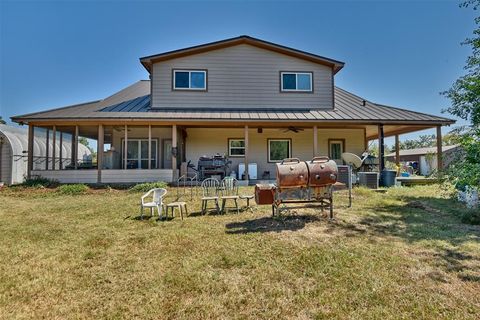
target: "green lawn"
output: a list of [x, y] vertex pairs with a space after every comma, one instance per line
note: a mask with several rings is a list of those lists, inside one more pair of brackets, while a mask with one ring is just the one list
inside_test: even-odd
[[[51, 190], [11, 188], [0, 191], [0, 318], [140, 318], [163, 319], [258, 318], [262, 319], [303, 318], [351, 319], [478, 318], [480, 307], [480, 227], [460, 223], [463, 206], [445, 198], [441, 189], [436, 185], [411, 188], [396, 188], [382, 194], [363, 189], [356, 190], [353, 208], [347, 209], [345, 193], [336, 193], [336, 221], [330, 222], [314, 209], [289, 209], [282, 218], [271, 218], [269, 206], [259, 207], [252, 213], [201, 216], [195, 213], [184, 220], [157, 221], [153, 219], [138, 220], [140, 194], [114, 190], [94, 190], [85, 195], [67, 196]], [[191, 211], [199, 211], [200, 203], [187, 200]], [[168, 201], [173, 201], [176, 189], [170, 189]], [[254, 192], [245, 188], [241, 192]]]

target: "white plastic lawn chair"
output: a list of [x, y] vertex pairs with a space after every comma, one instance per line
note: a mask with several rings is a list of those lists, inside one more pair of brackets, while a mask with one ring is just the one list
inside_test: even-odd
[[[162, 218], [163, 204], [163, 197], [167, 194], [167, 190], [163, 188], [156, 188], [150, 190], [145, 194], [141, 197], [141, 219], [143, 219], [144, 208], [149, 208], [151, 216], [153, 217], [153, 214], [154, 208], [157, 208], [160, 220]], [[152, 201], [150, 202], [146, 202], [146, 198], [152, 194], [153, 193]]]

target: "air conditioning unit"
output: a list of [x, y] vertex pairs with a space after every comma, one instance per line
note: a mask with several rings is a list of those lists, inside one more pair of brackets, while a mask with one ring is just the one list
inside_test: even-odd
[[[257, 164], [255, 163], [249, 163], [248, 166], [249, 175], [249, 179], [256, 180], [257, 178]], [[241, 180], [242, 180], [242, 175], [244, 174], [245, 170], [245, 163], [239, 163], [238, 168], [238, 179]]]
[[[350, 181], [349, 179], [350, 169], [348, 165], [338, 165], [337, 168], [338, 168], [338, 172], [337, 181], [342, 183], [346, 185], [348, 188]], [[352, 178], [352, 182], [354, 182], [353, 180]]]
[[358, 174], [359, 178], [359, 182], [360, 186], [365, 186], [370, 189], [378, 189], [379, 185], [379, 176], [378, 172], [359, 172]]

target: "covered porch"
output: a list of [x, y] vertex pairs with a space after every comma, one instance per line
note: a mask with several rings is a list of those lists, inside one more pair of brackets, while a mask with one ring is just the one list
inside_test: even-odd
[[[375, 103], [362, 98], [338, 87], [334, 87], [334, 107], [330, 109], [308, 107], [304, 109], [283, 107], [269, 109], [236, 107], [221, 109], [210, 107], [191, 109], [182, 107], [152, 108], [150, 81], [139, 81], [107, 98], [97, 101], [13, 117], [12, 121], [29, 125], [28, 176], [38, 175], [55, 178], [63, 182], [114, 183], [123, 183], [164, 180], [171, 183], [184, 173], [185, 164], [189, 161], [195, 166], [202, 155], [226, 155], [232, 162], [229, 170], [238, 172], [240, 163], [256, 163], [256, 180], [275, 177], [275, 163], [286, 157], [297, 157], [303, 160], [318, 156], [328, 156], [341, 165], [341, 153], [348, 152], [360, 155], [368, 149], [369, 141], [379, 140], [379, 164], [377, 170], [384, 169], [384, 138], [396, 137], [397, 151], [400, 135], [432, 128], [436, 128], [438, 145], [437, 160], [440, 167], [442, 162], [441, 137], [441, 126], [453, 124], [453, 120], [437, 116]], [[34, 130], [46, 132], [39, 139], [50, 146], [46, 159], [41, 165], [33, 162]], [[70, 152], [58, 148], [59, 141], [69, 136], [73, 146]], [[79, 142], [85, 143], [85, 138], [90, 144], [89, 154], [79, 154]], [[254, 180], [247, 164], [243, 174], [236, 177]], [[398, 153], [395, 162], [399, 162]]]
[[[359, 155], [368, 150], [369, 140], [379, 140], [379, 164], [377, 170], [381, 171], [385, 168], [383, 143], [385, 138], [394, 136], [398, 150], [399, 136], [403, 134], [427, 129], [436, 128], [438, 149], [437, 156], [438, 163], [442, 163], [441, 134], [441, 125], [386, 123], [382, 124], [368, 123], [342, 123], [326, 122], [308, 123], [294, 122], [286, 123], [264, 122], [224, 123], [211, 121], [193, 122], [179, 121], [175, 123], [157, 122], [144, 122], [114, 123], [105, 121], [101, 123], [77, 123], [73, 125], [64, 122], [29, 124], [28, 177], [38, 176], [57, 180], [63, 183], [114, 184], [161, 181], [174, 182], [181, 176], [189, 173], [185, 170], [187, 161], [196, 166], [199, 158], [203, 156], [224, 155], [231, 161], [226, 175], [234, 173], [239, 180], [268, 180], [275, 179], [275, 163], [291, 157], [307, 160], [317, 156], [327, 156], [342, 165], [341, 154], [345, 151]], [[36, 163], [33, 145], [43, 142], [47, 147], [46, 162]], [[67, 151], [62, 147], [66, 141], [72, 145]], [[399, 163], [398, 155], [395, 162]]]
[[[369, 153], [369, 146], [372, 141], [377, 141], [379, 146], [378, 163], [375, 170], [381, 172], [385, 167], [385, 156], [384, 139], [391, 137], [395, 138], [396, 149], [398, 154], [400, 136], [404, 134], [431, 129], [435, 129], [437, 137], [437, 161], [442, 162], [442, 148], [441, 125], [389, 123], [382, 124], [370, 123], [332, 123], [324, 122], [303, 124], [291, 121], [290, 125], [281, 125], [269, 123], [257, 123], [247, 124], [242, 127], [196, 126], [188, 126], [184, 128], [187, 135], [186, 144], [186, 159], [194, 161], [203, 155], [224, 154], [228, 156], [231, 162], [230, 171], [235, 171], [239, 180], [245, 179], [256, 180], [270, 180], [275, 179], [276, 168], [275, 164], [283, 159], [292, 157], [307, 160], [320, 156], [327, 156], [339, 165], [345, 165], [341, 155], [345, 152], [356, 154], [360, 157], [365, 152]], [[280, 157], [275, 158], [274, 143], [283, 143], [284, 149]], [[254, 173], [249, 172], [249, 166], [244, 166], [245, 163], [254, 164]], [[399, 166], [399, 155], [394, 160]]]

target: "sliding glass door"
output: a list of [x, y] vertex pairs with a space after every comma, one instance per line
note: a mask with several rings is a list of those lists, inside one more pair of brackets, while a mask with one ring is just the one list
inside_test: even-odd
[[[127, 139], [127, 169], [148, 169], [148, 139]], [[157, 168], [157, 139], [152, 139], [151, 152], [151, 169]], [[122, 139], [122, 164], [125, 158], [124, 142]]]

